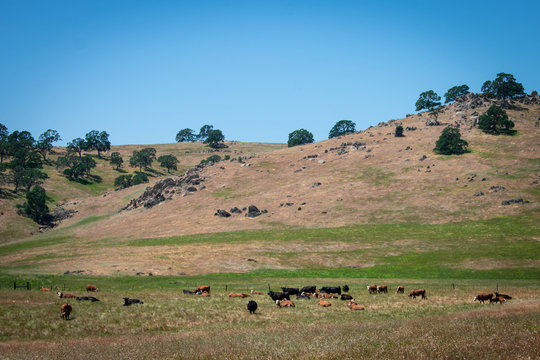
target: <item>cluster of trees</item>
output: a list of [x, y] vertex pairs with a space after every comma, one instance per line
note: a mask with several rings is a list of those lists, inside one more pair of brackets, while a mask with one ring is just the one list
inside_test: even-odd
[[29, 131], [15, 131], [10, 134], [6, 125], [0, 124], [0, 182], [14, 185], [14, 193], [25, 192], [27, 201], [21, 208], [22, 212], [39, 223], [43, 223], [48, 216], [49, 212], [46, 202], [47, 198], [45, 191], [40, 185], [48, 176], [43, 170], [43, 165], [48, 162], [47, 157], [52, 151], [54, 142], [61, 140], [60, 136], [57, 131], [50, 129], [41, 134], [37, 141], [36, 141]]
[[139, 172], [133, 175], [131, 174], [122, 175], [116, 178], [114, 182], [114, 186], [117, 188], [122, 189], [126, 188], [143, 183], [148, 183], [149, 181], [148, 177], [145, 173], [141, 172]]
[[[506, 107], [508, 99], [513, 99], [525, 95], [523, 84], [517, 82], [513, 75], [505, 73], [498, 73], [496, 79], [485, 81], [481, 89], [482, 93], [487, 96], [502, 100], [502, 105]], [[483, 132], [494, 135], [505, 134], [513, 134], [514, 123], [508, 117], [507, 112], [497, 105], [493, 105], [483, 114], [479, 118], [479, 127]], [[436, 143], [434, 150], [436, 153], [448, 155], [468, 153], [468, 143], [462, 139], [458, 128], [448, 127], [444, 129]], [[438, 113], [442, 112], [440, 97], [432, 89], [421, 93], [416, 103], [416, 111], [423, 110], [428, 110], [430, 114], [437, 118]], [[445, 94], [445, 104], [449, 102], [454, 101], [460, 96], [469, 93], [469, 87], [465, 85], [451, 87]], [[396, 127], [396, 137], [399, 131]]]
[[207, 144], [212, 148], [219, 148], [225, 139], [224, 135], [221, 130], [213, 128], [213, 125], [205, 125], [200, 128], [199, 134], [195, 134], [195, 133], [192, 129], [188, 128], [183, 129], [178, 132], [176, 136], [176, 142], [190, 142], [201, 141], [206, 144]]
[[80, 138], [76, 138], [71, 141], [67, 145], [68, 152], [77, 153], [82, 158], [82, 151], [91, 151], [96, 150], [98, 153], [98, 158], [101, 158], [101, 153], [104, 152], [109, 151], [111, 147], [111, 144], [109, 140], [109, 134], [105, 131], [92, 130], [86, 134], [84, 139]]

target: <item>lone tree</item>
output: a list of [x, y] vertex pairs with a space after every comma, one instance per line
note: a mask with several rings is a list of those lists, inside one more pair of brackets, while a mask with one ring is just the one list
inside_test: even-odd
[[497, 98], [502, 99], [503, 103], [506, 104], [507, 99], [511, 99], [525, 94], [523, 85], [517, 82], [512, 74], [502, 73], [498, 73], [496, 79], [492, 81], [488, 81], [484, 82], [481, 91], [486, 95]]
[[416, 111], [424, 110], [428, 110], [430, 114], [435, 117], [436, 121], [439, 113], [443, 112], [441, 106], [441, 97], [436, 93], [432, 89], [421, 93], [416, 103], [415, 102], [416, 107]]
[[44, 224], [48, 223], [49, 216], [49, 209], [46, 204], [47, 198], [45, 190], [40, 186], [34, 186], [31, 191], [27, 192], [26, 197], [26, 201], [23, 206], [24, 211], [26, 215], [35, 221], [39, 224]]
[[510, 129], [514, 127], [513, 121], [509, 120], [508, 116], [505, 110], [495, 105], [493, 105], [483, 114], [479, 118], [479, 127], [482, 131], [486, 133], [495, 135], [502, 134], [510, 134], [514, 131]]
[[314, 142], [314, 138], [312, 133], [307, 130], [302, 128], [303, 129], [296, 130], [292, 132], [289, 134], [288, 143], [288, 147], [292, 147], [294, 146], [306, 144]]
[[119, 152], [114, 152], [111, 154], [110, 161], [111, 164], [116, 166], [116, 170], [118, 170], [122, 165], [124, 161]]
[[434, 150], [435, 153], [446, 155], [461, 154], [468, 152], [467, 148], [468, 144], [466, 140], [461, 139], [461, 135], [459, 129], [449, 126], [444, 129], [436, 143]]
[[86, 134], [85, 138], [86, 146], [86, 150], [96, 150], [98, 153], [98, 157], [101, 158], [101, 152], [105, 152], [111, 149], [110, 148], [111, 144], [108, 138], [109, 134], [105, 131], [100, 132], [96, 130], [93, 130]]
[[469, 88], [468, 86], [464, 84], [465, 85], [455, 86], [451, 88], [444, 94], [445, 98], [445, 104], [456, 100], [457, 97], [464, 95], [468, 93], [469, 93]]
[[139, 167], [139, 171], [142, 172], [142, 167], [151, 168], [152, 163], [156, 156], [156, 150], [153, 148], [144, 148], [139, 151], [134, 150], [130, 159], [130, 167]]
[[171, 169], [176, 170], [177, 170], [177, 165], [180, 161], [173, 155], [162, 155], [164, 156], [160, 156], [157, 160], [160, 164], [162, 167], [167, 168], [169, 174]]
[[176, 134], [176, 142], [193, 142], [197, 140], [197, 136], [192, 129], [186, 128], [181, 130]]
[[0, 123], [0, 163], [3, 163], [4, 157], [8, 156], [8, 138], [9, 134], [8, 130], [6, 126]]
[[397, 125], [395, 129], [395, 137], [404, 137], [403, 132], [403, 126], [401, 125]]
[[353, 121], [349, 120], [340, 120], [333, 126], [329, 133], [329, 139], [344, 135], [346, 134], [355, 132], [355, 124]]
[[219, 143], [222, 143], [225, 139], [225, 138], [221, 130], [215, 129], [217, 130], [211, 130], [207, 133], [207, 137], [204, 141], [204, 143], [208, 144], [210, 148], [216, 148], [220, 147]]

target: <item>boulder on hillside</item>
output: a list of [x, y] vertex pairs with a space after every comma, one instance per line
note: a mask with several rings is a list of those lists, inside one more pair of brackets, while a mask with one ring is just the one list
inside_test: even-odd
[[261, 211], [254, 205], [250, 205], [248, 208], [248, 213], [245, 215], [248, 217], [256, 217], [261, 215]]
[[215, 212], [214, 216], [225, 217], [230, 217], [231, 215], [230, 213], [225, 210], [219, 209]]
[[242, 210], [237, 207], [234, 207], [230, 209], [230, 213], [232, 213], [241, 214], [242, 212]]

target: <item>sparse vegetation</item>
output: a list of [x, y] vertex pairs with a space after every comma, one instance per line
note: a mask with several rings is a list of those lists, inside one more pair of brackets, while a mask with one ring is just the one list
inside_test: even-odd
[[221, 161], [221, 157], [219, 155], [215, 154], [210, 156], [205, 159], [201, 160], [200, 164], [215, 163]]

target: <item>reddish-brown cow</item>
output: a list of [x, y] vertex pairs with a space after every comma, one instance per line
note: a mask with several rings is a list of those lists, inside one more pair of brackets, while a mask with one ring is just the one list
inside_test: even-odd
[[412, 297], [414, 300], [417, 296], [421, 296], [422, 299], [426, 299], [426, 293], [425, 289], [415, 289], [410, 291], [409, 297]]
[[404, 286], [398, 286], [397, 291], [396, 289], [396, 294], [400, 293], [403, 294], [404, 294]]
[[97, 292], [100, 290], [94, 285], [88, 284], [86, 287], [86, 291], [89, 292]]
[[370, 294], [372, 294], [377, 292], [377, 285], [369, 285], [371, 286], [367, 286], [367, 289]]
[[493, 297], [493, 293], [483, 293], [476, 295], [473, 301], [474, 302], [478, 300], [480, 303], [484, 303], [484, 302], [489, 300], [490, 302]]
[[72, 308], [70, 304], [68, 303], [61, 305], [61, 311], [60, 315], [62, 319], [67, 320], [69, 320], [70, 314], [72, 312]]

